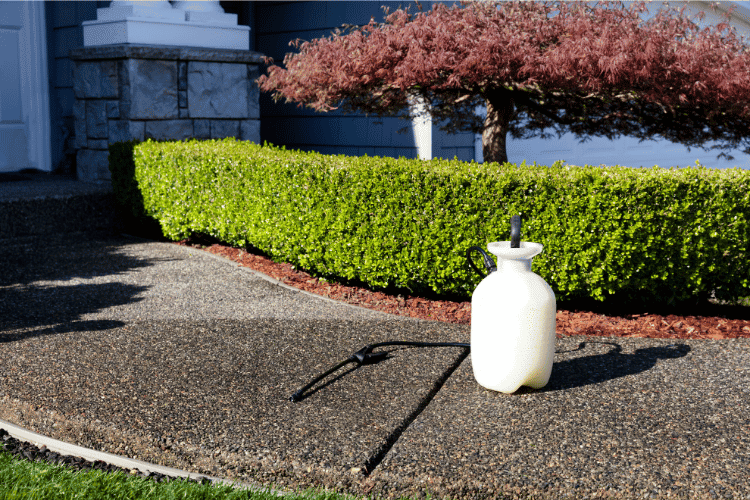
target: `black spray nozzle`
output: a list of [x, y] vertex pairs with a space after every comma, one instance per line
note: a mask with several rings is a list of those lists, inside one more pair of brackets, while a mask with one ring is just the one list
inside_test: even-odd
[[514, 215], [511, 219], [511, 225], [510, 242], [511, 240], [510, 248], [520, 248], [521, 226], [521, 219], [520, 215]]
[[354, 353], [351, 357], [350, 356], [351, 361], [356, 361], [359, 365], [370, 364], [378, 362], [387, 357], [387, 351], [382, 351], [374, 353], [372, 352], [373, 346], [367, 346]]
[[309, 384], [292, 394], [289, 399], [292, 402], [298, 402], [302, 400], [305, 392], [318, 382], [347, 364], [356, 362], [358, 366], [376, 363], [386, 358], [389, 353], [386, 351], [372, 352], [373, 348], [383, 344], [375, 344], [366, 346], [354, 353], [345, 360], [335, 365], [328, 370], [317, 377]]

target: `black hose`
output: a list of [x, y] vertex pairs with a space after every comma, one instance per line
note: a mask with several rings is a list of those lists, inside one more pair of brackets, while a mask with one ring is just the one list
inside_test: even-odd
[[[488, 275], [497, 270], [497, 266], [490, 256], [480, 247], [476, 246], [472, 246], [467, 250], [466, 255], [467, 261], [470, 267], [482, 278], [484, 278]], [[481, 253], [483, 257], [483, 264], [487, 270], [487, 274], [484, 274], [474, 263], [471, 258], [471, 251], [477, 251]]]
[[347, 364], [355, 362], [360, 366], [366, 364], [371, 364], [386, 358], [388, 351], [372, 352], [374, 348], [386, 346], [402, 346], [425, 347], [457, 347], [470, 348], [470, 343], [429, 342], [389, 341], [368, 345], [357, 351], [345, 360], [333, 366], [323, 373], [315, 378], [308, 384], [303, 387], [290, 396], [290, 401], [295, 402], [301, 401], [304, 397], [304, 393], [326, 377]]

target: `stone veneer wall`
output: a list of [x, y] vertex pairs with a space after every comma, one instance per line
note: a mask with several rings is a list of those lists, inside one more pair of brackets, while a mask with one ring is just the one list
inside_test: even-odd
[[74, 65], [74, 89], [76, 100], [74, 107], [76, 162], [77, 175], [80, 180], [98, 182], [109, 181], [108, 144], [131, 139], [180, 140], [191, 138], [212, 139], [229, 137], [260, 142], [259, 91], [254, 81], [259, 75], [260, 54], [245, 50], [211, 49], [184, 47], [128, 45], [109, 45], [74, 49], [69, 53]]

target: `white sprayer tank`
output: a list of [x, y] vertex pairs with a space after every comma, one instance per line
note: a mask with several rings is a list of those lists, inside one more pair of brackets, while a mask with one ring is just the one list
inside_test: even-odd
[[497, 256], [497, 271], [491, 272], [479, 283], [472, 296], [471, 331], [471, 356], [474, 375], [478, 383], [485, 388], [505, 393], [513, 393], [523, 385], [537, 389], [546, 385], [550, 377], [555, 352], [556, 302], [554, 293], [548, 284], [539, 276], [531, 271], [532, 258], [542, 252], [543, 244], [520, 241], [520, 248], [511, 248], [511, 241], [491, 242], [488, 246], [489, 251]]

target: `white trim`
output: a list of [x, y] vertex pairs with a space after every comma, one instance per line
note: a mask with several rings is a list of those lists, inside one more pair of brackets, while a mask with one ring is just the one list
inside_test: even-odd
[[45, 10], [45, 2], [24, 1], [23, 24], [19, 40], [22, 119], [26, 127], [28, 140], [29, 167], [48, 172], [52, 170], [51, 159], [51, 124], [46, 35]]
[[129, 17], [123, 20], [109, 21], [86, 21], [82, 22], [85, 47], [118, 44], [136, 44], [182, 46], [222, 49], [248, 50], [250, 27], [242, 25], [214, 24], [180, 21], [171, 21], [162, 19]]

